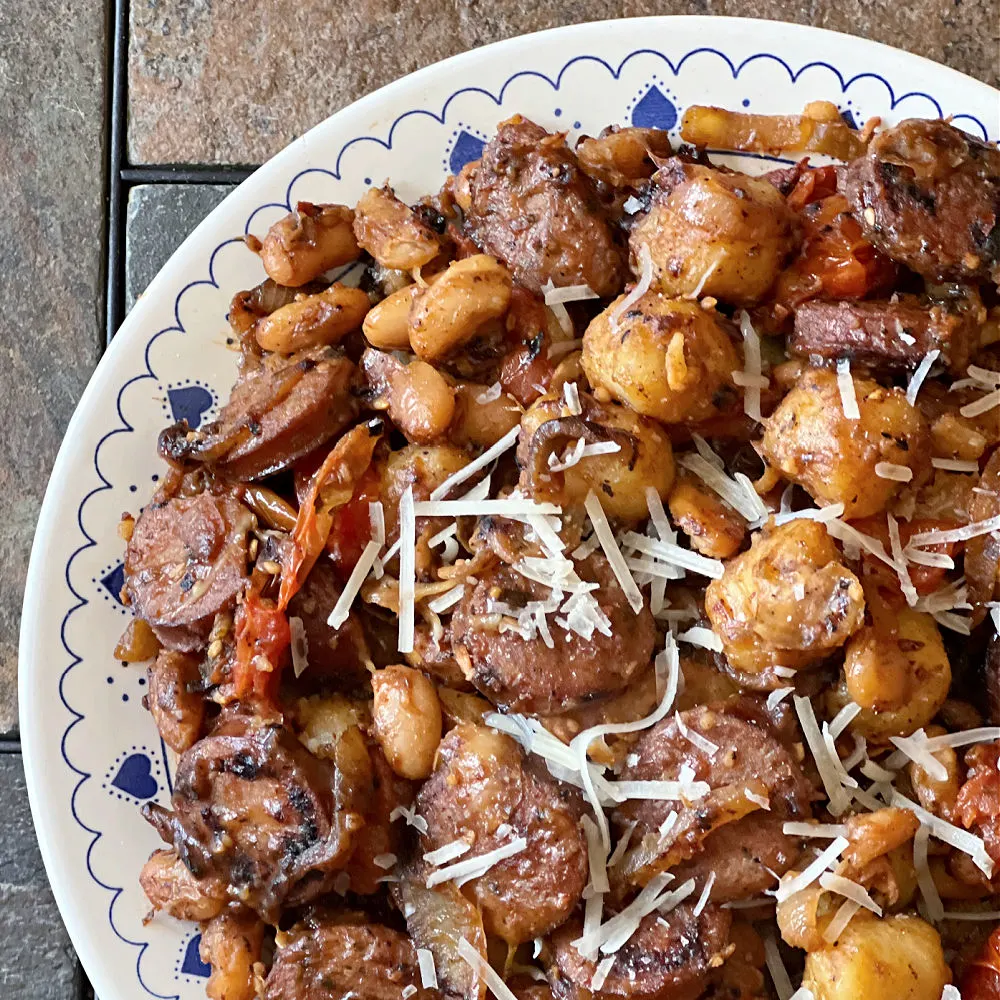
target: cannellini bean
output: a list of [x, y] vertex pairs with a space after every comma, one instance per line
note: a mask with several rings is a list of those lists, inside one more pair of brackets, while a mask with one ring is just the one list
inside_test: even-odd
[[307, 348], [335, 344], [361, 324], [370, 307], [370, 300], [364, 291], [337, 283], [321, 293], [299, 298], [258, 321], [255, 330], [256, 340], [262, 349], [277, 353], [288, 354]]
[[260, 257], [268, 276], [280, 285], [299, 287], [314, 279], [324, 272], [357, 259], [359, 251], [352, 227], [354, 212], [344, 205], [299, 202], [296, 209], [271, 226], [260, 247]]
[[409, 330], [409, 312], [414, 300], [421, 289], [417, 284], [411, 284], [389, 295], [367, 313], [362, 328], [367, 341], [374, 347], [388, 351], [410, 349]]
[[375, 734], [385, 756], [395, 773], [405, 778], [416, 780], [427, 778], [433, 770], [434, 756], [441, 738], [442, 728], [441, 707], [433, 684], [421, 672], [406, 666], [396, 665], [377, 670], [372, 674], [373, 700], [373, 719]]
[[408, 438], [417, 443], [429, 443], [443, 436], [447, 431], [455, 412], [455, 399], [453, 390], [443, 376], [432, 366], [418, 359], [401, 368], [391, 378], [389, 400], [389, 414], [393, 421]]
[[481, 325], [504, 314], [511, 302], [512, 280], [508, 270], [490, 256], [481, 254], [453, 262], [437, 281], [415, 298], [409, 314], [409, 340], [417, 354], [425, 360], [433, 362], [444, 358], [474, 337]]

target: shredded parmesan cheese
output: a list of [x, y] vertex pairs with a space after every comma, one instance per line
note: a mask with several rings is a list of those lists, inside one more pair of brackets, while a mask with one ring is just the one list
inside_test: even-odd
[[863, 886], [856, 882], [842, 876], [831, 873], [825, 873], [820, 876], [819, 883], [822, 888], [851, 900], [874, 913], [878, 916], [882, 916], [882, 909], [870, 896]]
[[843, 815], [850, 803], [850, 799], [841, 782], [838, 772], [842, 767], [838, 757], [835, 763], [827, 745], [819, 728], [810, 700], [806, 697], [796, 696], [793, 700], [800, 723], [808, 745], [812, 753], [829, 800], [829, 810], [833, 816]]
[[586, 284], [582, 284], [554, 287], [550, 279], [543, 288], [545, 304], [550, 306], [557, 303], [561, 303], [590, 300], [599, 298], [598, 294]]
[[592, 523], [605, 555], [620, 586], [633, 610], [637, 614], [642, 610], [644, 602], [642, 595], [628, 567], [615, 538], [605, 513], [596, 495], [590, 490], [585, 501], [585, 508]]
[[829, 728], [831, 734], [835, 739], [841, 735], [853, 719], [861, 712], [861, 706], [853, 702], [850, 702], [841, 709], [830, 723]]
[[526, 849], [527, 843], [525, 837], [516, 837], [508, 843], [488, 852], [439, 869], [428, 876], [426, 880], [427, 889], [435, 885], [454, 880], [459, 885], [483, 875], [498, 863], [519, 853]]
[[909, 607], [915, 607], [918, 601], [918, 594], [910, 576], [901, 541], [898, 523], [892, 514], [887, 514], [887, 522], [891, 553], [903, 595]]
[[679, 711], [675, 711], [675, 722], [678, 730], [684, 738], [703, 753], [710, 757], [714, 757], [720, 748], [718, 745], [712, 742], [696, 731], [692, 730], [685, 724]]
[[449, 477], [431, 492], [430, 500], [439, 500], [447, 496], [452, 489], [468, 479], [508, 450], [515, 444], [520, 431], [519, 424], [476, 459]]
[[421, 979], [421, 985], [426, 989], [438, 989], [438, 983], [435, 964], [432, 952], [428, 949], [424, 948], [417, 948], [416, 952]]
[[780, 1000], [791, 1000], [793, 989], [789, 975], [781, 957], [778, 945], [773, 933], [769, 931], [763, 936], [766, 964], [776, 991]]
[[744, 373], [745, 377], [744, 392], [744, 413], [757, 422], [762, 422], [761, 405], [761, 390], [767, 387], [769, 383], [762, 373], [761, 345], [759, 337], [752, 325], [748, 314], [745, 310], [740, 313], [739, 321], [744, 343]]
[[852, 899], [848, 899], [841, 906], [828, 925], [823, 934], [824, 940], [830, 944], [834, 944], [861, 908], [861, 904]]
[[712, 870], [706, 880], [701, 893], [693, 911], [693, 915], [697, 917], [702, 913], [709, 900], [712, 888], [716, 880], [716, 872]]
[[970, 418], [974, 418], [1000, 406], [1000, 387], [976, 400], [961, 407], [959, 411], [962, 417]]
[[987, 519], [971, 523], [960, 528], [945, 530], [932, 530], [912, 535], [908, 544], [913, 547], [950, 543], [964, 541], [1000, 530], [1000, 515]]
[[677, 634], [678, 641], [683, 641], [699, 647], [719, 652], [723, 650], [722, 640], [710, 628], [699, 626], [694, 626], [683, 632]]
[[424, 854], [422, 859], [434, 866], [443, 865], [467, 853], [471, 848], [470, 843], [460, 839], [451, 842], [437, 849]]
[[843, 413], [848, 420], [860, 420], [860, 415], [853, 378], [852, 378], [849, 360], [845, 358], [836, 361], [837, 381]]
[[897, 791], [892, 790], [888, 804], [913, 811], [922, 824], [927, 827], [931, 835], [970, 856], [974, 862], [987, 877], [991, 879], [994, 869], [994, 864], [986, 849], [982, 839], [964, 830], [957, 827], [930, 813]]
[[639, 246], [638, 257], [640, 268], [640, 276], [638, 281], [631, 291], [620, 300], [612, 309], [609, 317], [612, 333], [617, 333], [619, 320], [651, 287], [653, 276], [653, 268], [651, 255], [648, 245], [644, 243]]
[[877, 462], [875, 468], [875, 474], [880, 478], [900, 482], [910, 482], [913, 477], [913, 472], [908, 466], [887, 462]]
[[914, 867], [917, 877], [918, 884], [930, 917], [932, 921], [940, 921], [944, 914], [944, 907], [930, 871], [928, 860], [928, 844], [930, 833], [929, 827], [921, 826], [914, 835], [913, 850]]
[[485, 404], [499, 399], [502, 393], [502, 386], [498, 380], [485, 390], [479, 393], [475, 397], [475, 401], [480, 404]]
[[404, 653], [412, 652], [414, 639], [415, 592], [415, 508], [412, 490], [412, 486], [408, 486], [402, 495], [399, 506], [400, 542], [399, 573], [399, 605], [397, 650]]
[[788, 821], [783, 824], [783, 831], [786, 835], [810, 838], [831, 839], [847, 836], [847, 825], [839, 824], [824, 824], [820, 823]]
[[797, 892], [809, 886], [821, 876], [849, 845], [849, 841], [844, 836], [839, 836], [799, 874], [791, 877], [786, 876], [781, 879], [778, 887], [773, 894], [779, 903], [789, 898]]
[[401, 818], [405, 820], [406, 825], [412, 827], [421, 833], [426, 834], [428, 831], [428, 825], [426, 820], [416, 812], [416, 807], [396, 806], [389, 815], [390, 822], [394, 822]]
[[506, 985], [500, 976], [465, 938], [461, 937], [458, 942], [457, 950], [459, 955], [470, 967], [498, 1000], [517, 1000], [514, 994]]
[[977, 461], [939, 458], [932, 458], [932, 466], [943, 471], [950, 471], [960, 473], [977, 473], [979, 470], [979, 465]]
[[779, 704], [790, 694], [797, 690], [793, 687], [790, 686], [778, 688], [770, 692], [767, 698], [766, 702], [768, 710], [773, 710]]
[[579, 391], [576, 382], [567, 381], [563, 387], [563, 393], [566, 407], [571, 415], [582, 415], [582, 406], [579, 397]]
[[935, 349], [928, 352], [921, 361], [912, 376], [906, 390], [906, 400], [911, 406], [915, 406], [918, 393], [932, 366], [940, 354], [939, 350]]
[[456, 605], [463, 598], [465, 589], [464, 584], [459, 584], [432, 600], [427, 602], [427, 607], [436, 614], [440, 614]]
[[397, 861], [397, 856], [392, 853], [382, 853], [374, 856], [372, 860], [376, 866], [384, 870], [388, 870], [394, 867]]
[[327, 620], [328, 625], [337, 630], [347, 621], [354, 600], [374, 564], [381, 546], [379, 541], [368, 541], [357, 563], [351, 573], [338, 599]]
[[296, 679], [308, 668], [308, 643], [302, 618], [293, 616], [288, 619], [291, 639], [290, 644], [293, 669]]

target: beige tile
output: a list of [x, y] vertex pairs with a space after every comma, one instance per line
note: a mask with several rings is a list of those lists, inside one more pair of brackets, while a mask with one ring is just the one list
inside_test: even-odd
[[996, 0], [920, 0], [904, 5], [895, 0], [628, 0], [422, 0], [415, 2], [363, 0], [351, 5], [320, 0], [157, 0], [131, 4], [129, 152], [134, 163], [254, 163], [263, 161], [330, 113], [384, 84], [448, 55], [499, 39], [569, 23], [646, 14], [704, 13], [757, 16], [820, 25], [903, 47], [995, 84], [1000, 78], [997, 56], [998, 22]]
[[42, 0], [30, 3], [0, 2], [0, 188], [5, 196], [0, 221], [0, 348], [0, 422], [0, 560], [0, 734], [16, 728], [16, 679], [18, 628], [28, 555], [41, 498], [65, 425], [95, 365], [101, 346], [104, 81], [104, 4]]

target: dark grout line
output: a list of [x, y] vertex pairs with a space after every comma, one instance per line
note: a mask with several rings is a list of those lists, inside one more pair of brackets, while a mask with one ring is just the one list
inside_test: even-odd
[[204, 167], [183, 165], [171, 166], [150, 165], [124, 167], [121, 171], [121, 181], [128, 185], [169, 183], [178, 184], [237, 184], [247, 179], [257, 170], [257, 166], [237, 167]]
[[126, 98], [128, 31], [127, 0], [109, 0], [110, 66], [108, 117], [110, 131], [107, 141], [107, 196], [108, 218], [106, 240], [105, 342], [109, 345], [123, 317], [124, 311], [123, 275], [124, 269], [124, 246], [123, 235], [124, 193], [121, 177], [123, 163], [127, 108]]
[[11, 737], [9, 738], [0, 738], [0, 755], [7, 754], [21, 754], [21, 744], [19, 739]]

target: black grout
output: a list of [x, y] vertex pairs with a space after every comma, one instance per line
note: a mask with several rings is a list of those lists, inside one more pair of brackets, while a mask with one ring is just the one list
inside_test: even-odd
[[240, 167], [220, 167], [181, 165], [144, 165], [124, 167], [121, 171], [121, 181], [128, 185], [148, 184], [238, 184], [250, 177], [258, 168], [254, 166]]
[[11, 737], [9, 738], [0, 738], [0, 755], [11, 754], [21, 754], [21, 744], [19, 739]]
[[106, 252], [105, 341], [110, 343], [124, 315], [124, 246], [123, 233], [125, 193], [123, 189], [121, 173], [125, 156], [124, 148], [127, 117], [127, 97], [126, 93], [127, 73], [128, 25], [127, 0], [109, 0], [109, 30], [111, 34], [108, 114], [109, 129], [107, 153], [107, 205], [108, 209]]

